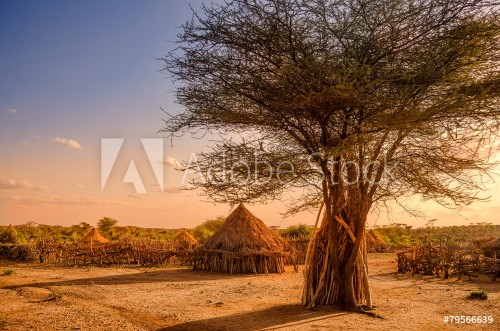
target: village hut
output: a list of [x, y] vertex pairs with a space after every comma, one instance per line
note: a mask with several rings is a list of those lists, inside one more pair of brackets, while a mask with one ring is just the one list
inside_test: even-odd
[[500, 238], [496, 238], [498, 239], [493, 239], [486, 241], [485, 241], [480, 244], [480, 248], [483, 252], [486, 257], [496, 258], [494, 259], [500, 258]]
[[204, 270], [218, 272], [239, 273], [253, 273], [257, 274], [266, 273], [280, 273], [284, 272], [285, 259], [294, 253], [286, 240], [267, 227], [261, 220], [256, 217], [241, 203], [227, 218], [224, 223], [214, 235], [208, 239], [204, 245], [198, 252], [195, 257], [194, 266], [194, 270]]
[[105, 238], [100, 234], [96, 228], [92, 228], [81, 240], [80, 242], [86, 244], [105, 244], [109, 243], [109, 240]]
[[198, 243], [198, 240], [191, 235], [186, 229], [182, 229], [180, 233], [174, 238], [175, 246], [176, 246], [178, 250], [190, 250], [194, 248]]

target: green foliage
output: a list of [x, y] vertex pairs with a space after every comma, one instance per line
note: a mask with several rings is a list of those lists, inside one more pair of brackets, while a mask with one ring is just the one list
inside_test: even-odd
[[212, 236], [215, 232], [212, 231], [202, 226], [197, 226], [193, 232], [193, 236], [200, 242], [202, 242], [206, 240]]
[[486, 300], [488, 297], [487, 292], [484, 290], [474, 290], [470, 292], [469, 297], [471, 299], [482, 300]]
[[16, 271], [13, 269], [6, 269], [5, 271], [4, 269], [3, 275], [11, 275], [16, 274]]
[[223, 224], [225, 220], [224, 216], [219, 216], [214, 219], [210, 220], [207, 220], [198, 226], [194, 228], [193, 232], [193, 236], [200, 242], [204, 241], [212, 236]]
[[19, 239], [17, 231], [13, 228], [7, 227], [2, 231], [0, 231], [0, 243], [10, 243], [14, 244], [19, 243]]
[[111, 218], [107, 217], [103, 217], [105, 218], [100, 219], [97, 224], [98, 228], [101, 232], [102, 233], [110, 234], [112, 230], [116, 225], [118, 222], [118, 220]]
[[449, 243], [468, 243], [476, 240], [485, 239], [493, 237], [500, 237], [500, 225], [484, 224], [480, 224], [464, 226], [436, 227], [412, 228], [401, 224], [397, 226], [379, 227], [374, 230], [378, 236], [388, 244], [395, 248], [411, 246], [417, 243], [422, 243], [430, 240], [436, 244], [445, 241]]
[[309, 238], [313, 230], [314, 229], [310, 226], [305, 224], [300, 224], [292, 226], [291, 226], [286, 229], [279, 231], [280, 235], [286, 238]]

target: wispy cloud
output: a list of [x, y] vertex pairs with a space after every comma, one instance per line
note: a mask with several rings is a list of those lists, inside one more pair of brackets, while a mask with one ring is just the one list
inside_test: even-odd
[[5, 109], [4, 112], [12, 114], [16, 114], [18, 113], [17, 109], [11, 108], [7, 109]]
[[176, 169], [180, 169], [182, 168], [182, 164], [179, 161], [172, 157], [168, 157], [162, 160], [159, 160], [159, 163], [172, 167]]
[[178, 186], [168, 186], [163, 189], [163, 192], [166, 193], [180, 193], [188, 190], [192, 188], [191, 187], [190, 185], [182, 185]]
[[11, 196], [0, 196], [0, 201], [8, 202], [23, 205], [90, 205], [102, 205], [106, 204], [121, 205], [126, 205], [126, 203], [119, 201], [107, 200], [89, 196], [85, 197], [77, 196], [63, 196], [55, 195], [40, 197], [20, 197], [16, 195]]
[[50, 190], [48, 187], [39, 185], [35, 185], [29, 182], [24, 180], [22, 181], [16, 181], [12, 179], [0, 179], [0, 189], [9, 190], [27, 190], [32, 191], [49, 192]]
[[60, 144], [65, 145], [73, 149], [83, 149], [83, 148], [77, 141], [70, 139], [59, 137], [57, 137], [53, 139], [53, 142]]
[[85, 187], [84, 185], [76, 183], [73, 183], [72, 186], [80, 189], [84, 189]]
[[137, 200], [141, 200], [144, 199], [144, 195], [138, 194], [131, 194], [127, 196], [131, 199]]

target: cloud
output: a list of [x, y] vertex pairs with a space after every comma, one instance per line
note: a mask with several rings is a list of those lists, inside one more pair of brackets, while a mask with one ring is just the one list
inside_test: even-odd
[[168, 157], [162, 160], [159, 160], [159, 164], [160, 163], [164, 165], [172, 167], [176, 169], [181, 169], [182, 163], [177, 160], [176, 159], [171, 157]]
[[12, 114], [17, 114], [18, 110], [17, 112], [17, 109], [11, 108], [9, 109], [5, 109], [4, 112]]
[[0, 197], [0, 201], [10, 202], [13, 203], [27, 205], [92, 205], [115, 204], [122, 205], [126, 205], [126, 203], [118, 201], [107, 200], [94, 197], [66, 196], [53, 195], [49, 196], [39, 197], [20, 197], [16, 195], [5, 197], [7, 196]]
[[139, 194], [131, 194], [127, 196], [130, 198], [136, 200], [141, 200], [145, 197], [143, 195]]
[[16, 181], [12, 179], [0, 179], [0, 189], [9, 190], [27, 190], [32, 191], [49, 192], [50, 190], [49, 188], [45, 186], [35, 185], [27, 181]]
[[182, 185], [178, 186], [166, 186], [163, 190], [164, 193], [180, 193], [191, 189], [191, 186], [189, 185]]
[[84, 185], [76, 183], [73, 183], [72, 186], [80, 189], [84, 189], [85, 187]]
[[83, 147], [76, 141], [75, 140], [58, 137], [57, 137], [53, 139], [53, 142], [60, 144], [65, 145], [73, 149], [83, 149]]

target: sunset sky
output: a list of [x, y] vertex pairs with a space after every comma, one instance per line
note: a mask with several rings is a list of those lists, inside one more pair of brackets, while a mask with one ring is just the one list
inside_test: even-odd
[[[203, 150], [209, 142], [185, 137], [164, 141], [163, 164], [160, 159], [150, 161], [164, 170], [164, 188], [162, 193], [140, 139], [163, 137], [156, 132], [162, 127], [162, 107], [170, 113], [180, 112], [183, 108], [173, 103], [172, 81], [162, 72], [162, 62], [157, 60], [175, 47], [174, 41], [180, 25], [191, 17], [187, 1], [108, 1], [0, 1], [0, 225], [19, 224], [34, 221], [41, 224], [70, 225], [84, 221], [94, 225], [104, 215], [118, 219], [120, 225], [173, 228], [194, 227], [206, 219], [228, 214], [230, 205], [214, 205], [193, 191], [183, 191], [183, 173], [174, 169], [175, 160], [188, 160], [191, 154]], [[426, 212], [425, 218], [415, 219], [403, 214], [396, 206], [389, 220], [384, 209], [370, 219], [371, 224], [385, 225], [392, 221], [422, 226], [428, 219], [438, 218], [436, 225], [464, 225], [474, 222], [491, 222], [500, 225], [500, 195], [497, 184], [491, 182], [482, 196], [492, 196], [491, 200], [464, 208], [459, 213], [413, 199], [409, 201], [410, 206]], [[284, 211], [283, 202], [265, 206], [248, 206], [265, 224], [284, 227], [299, 223], [314, 223], [315, 214], [306, 213], [282, 221], [280, 213]], [[110, 138], [124, 139], [105, 187], [101, 191], [101, 142]], [[140, 174], [146, 193], [138, 195], [132, 183], [122, 183], [131, 173], [131, 159]], [[199, 8], [201, 1], [189, 1], [194, 10]], [[497, 175], [493, 179], [500, 183]]]

